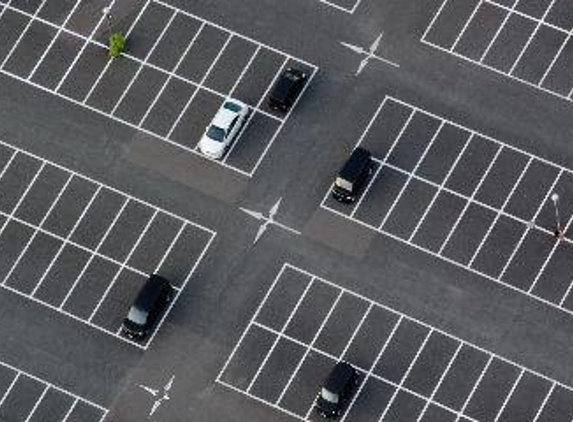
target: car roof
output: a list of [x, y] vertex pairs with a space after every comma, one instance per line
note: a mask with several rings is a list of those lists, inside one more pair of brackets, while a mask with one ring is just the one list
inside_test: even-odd
[[[228, 109], [229, 108], [225, 108], [225, 104], [231, 101], [227, 101], [222, 105], [218, 111], [213, 119], [212, 124], [219, 127], [224, 129], [228, 128], [231, 123], [238, 113]], [[243, 108], [244, 106], [238, 102], [232, 101], [232, 103], [239, 105]]]
[[365, 166], [370, 164], [371, 153], [367, 150], [363, 148], [357, 147], [353, 152], [349, 158], [344, 165], [339, 174], [340, 177], [346, 180], [353, 182], [359, 177], [363, 170]]
[[330, 373], [324, 384], [324, 388], [334, 393], [337, 393], [341, 391], [347, 383], [351, 380], [354, 375], [354, 368], [347, 362], [342, 361], [337, 363]]
[[142, 310], [149, 311], [153, 307], [164, 291], [164, 289], [170, 284], [167, 280], [159, 275], [153, 274], [146, 281], [144, 285], [140, 291], [134, 303], [134, 306]]

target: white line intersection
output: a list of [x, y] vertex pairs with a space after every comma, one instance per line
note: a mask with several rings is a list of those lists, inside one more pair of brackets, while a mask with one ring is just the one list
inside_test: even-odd
[[[300, 377], [300, 369], [310, 353], [322, 357], [333, 364], [342, 358], [330, 351], [327, 346], [316, 347], [316, 341], [339, 305], [342, 296], [351, 296], [368, 305], [363, 317], [353, 324], [354, 329], [344, 348], [357, 347], [357, 337], [363, 341], [376, 341], [364, 331], [359, 337], [356, 333], [364, 329], [364, 320], [372, 311], [383, 312], [391, 316], [392, 323], [383, 339], [379, 341], [376, 355], [370, 363], [354, 361], [352, 356], [345, 357], [361, 374], [361, 382], [341, 419], [342, 422], [351, 421], [356, 417], [362, 419], [387, 421], [386, 415], [392, 414], [392, 404], [400, 391], [423, 400], [424, 405], [417, 414], [417, 420], [421, 421], [430, 405], [443, 409], [452, 419], [479, 422], [479, 418], [471, 415], [479, 411], [480, 399], [475, 397], [486, 375], [490, 378], [498, 373], [491, 364], [493, 359], [504, 368], [510, 368], [515, 375], [511, 380], [511, 387], [501, 394], [499, 406], [494, 409], [497, 421], [502, 415], [511, 418], [513, 412], [520, 412], [513, 403], [525, 375], [551, 387], [547, 395], [539, 399], [539, 408], [535, 409], [535, 420], [552, 410], [546, 407], [556, 387], [563, 389], [573, 398], [573, 389], [570, 387], [434, 327], [290, 264], [284, 264], [259, 305], [219, 373], [216, 381], [220, 384], [300, 420], [315, 420], [311, 415], [312, 407], [304, 411], [293, 409], [291, 404], [283, 400], [286, 394], [297, 397], [298, 402], [307, 403], [309, 398], [295, 388], [293, 380]], [[258, 376], [263, 370], [271, 374], [279, 368], [269, 366], [269, 356], [273, 354], [279, 339], [301, 347], [305, 352], [290, 357], [295, 360], [286, 384], [278, 380], [274, 381], [283, 387], [276, 400], [262, 396], [264, 388], [252, 389], [259, 381]], [[442, 391], [443, 384], [455, 367], [457, 371], [463, 370], [464, 364], [457, 361], [462, 350], [483, 356], [484, 366], [471, 384], [459, 409], [451, 408], [441, 401], [447, 389]], [[409, 350], [408, 364], [398, 381], [385, 378], [377, 367], [381, 360], [386, 360], [386, 365], [391, 365], [387, 351], [391, 343], [395, 344], [396, 333], [405, 327], [404, 322], [424, 330], [415, 350]], [[300, 323], [301, 302], [309, 300], [309, 295], [317, 295], [322, 286], [332, 291], [330, 305], [326, 303], [324, 311], [328, 309], [319, 326], [314, 327], [314, 336], [306, 342], [286, 333], [285, 329], [296, 314]], [[428, 359], [433, 359], [430, 352], [424, 353], [428, 341], [436, 336], [437, 341], [447, 341], [451, 343], [451, 348], [434, 384], [427, 395], [420, 392], [409, 376], [419, 366], [424, 369]], [[268, 302], [271, 293], [281, 295], [284, 290], [285, 276], [289, 281], [295, 273], [304, 278], [306, 284], [284, 311], [288, 314], [287, 322], [282, 325], [282, 329], [276, 329], [259, 320], [262, 311], [273, 304]], [[252, 343], [247, 337], [257, 336], [254, 327], [275, 337], [272, 343], [265, 347], [264, 359], [257, 365], [255, 374], [245, 375], [243, 369], [253, 357], [251, 352], [242, 351], [243, 344]], [[369, 381], [384, 384], [392, 388], [392, 397], [376, 410], [361, 408], [360, 397], [365, 393]], [[369, 400], [376, 402], [373, 390], [368, 391]], [[287, 364], [283, 357], [281, 366]], [[526, 399], [522, 405], [529, 405]], [[400, 347], [409, 347], [403, 343]], [[273, 386], [264, 384], [273, 390]], [[248, 385], [244, 384], [246, 376]], [[513, 404], [508, 406], [511, 399]]]
[[[4, 66], [0, 66], [0, 72], [109, 118], [127, 125], [184, 150], [203, 157], [194, 147], [199, 140], [199, 135], [187, 135], [183, 128], [179, 128], [180, 124], [199, 93], [207, 93], [216, 97], [222, 101], [230, 96], [245, 79], [248, 69], [255, 65], [255, 60], [262, 50], [276, 55], [282, 63], [281, 69], [287, 64], [303, 69], [310, 75], [301, 97], [318, 70], [316, 66], [228, 29], [159, 0], [148, 0], [143, 4], [134, 20], [126, 32], [127, 37], [136, 32], [135, 26], [143, 15], [155, 12], [146, 6], [152, 4], [170, 13], [170, 19], [156, 39], [154, 44], [142, 60], [128, 52], [122, 53], [122, 59], [132, 62], [137, 66], [137, 70], [109, 110], [93, 101], [93, 96], [113, 65], [113, 59], [109, 58], [103, 68], [82, 98], [74, 98], [72, 93], [67, 93], [64, 87], [74, 83], [73, 70], [80, 59], [85, 60], [89, 59], [91, 54], [86, 46], [93, 46], [103, 51], [107, 51], [107, 46], [94, 38], [105, 18], [102, 14], [89, 36], [82, 35], [62, 25], [56, 24], [34, 14], [16, 8], [6, 0], [0, 0], [0, 7], [19, 14], [29, 19], [29, 23], [39, 22], [55, 30], [56, 34], [30, 72], [25, 75], [19, 75]], [[249, 177], [253, 175], [288, 120], [293, 109], [285, 115], [280, 115], [267, 109], [264, 102], [279, 73], [277, 73], [265, 90], [263, 97], [258, 98], [254, 104], [247, 98], [238, 98], [250, 105], [252, 112], [246, 124], [223, 160], [215, 163]], [[220, 92], [207, 85], [208, 76], [215, 68], [226, 47], [233, 38], [237, 38], [255, 47], [255, 53], [235, 79], [230, 93]], [[227, 41], [210, 64], [209, 68], [199, 81], [194, 81], [178, 73], [181, 64], [187, 56], [195, 40], [206, 26], [226, 35]], [[40, 66], [57, 38], [62, 35], [82, 41], [82, 47], [53, 89], [35, 82], [30, 78], [44, 68]], [[178, 56], [172, 66], [167, 69], [150, 62], [149, 60], [176, 17], [198, 22], [200, 26], [182, 55]], [[192, 93], [166, 133], [161, 129], [149, 124], [149, 117], [163, 115], [156, 106], [170, 81], [174, 80], [194, 88]], [[137, 106], [128, 100], [128, 93], [135, 87], [135, 83], [144, 68], [151, 70], [166, 78], [143, 111], [134, 122], [117, 114], [117, 110]], [[255, 115], [277, 123], [261, 141], [264, 145], [257, 147], [261, 152], [248, 152], [248, 141], [241, 142], [241, 138], [251, 136], [247, 129]], [[27, 26], [20, 35], [19, 41], [14, 44], [11, 53], [3, 59], [6, 65], [13, 56], [27, 31]], [[234, 164], [233, 159], [239, 152], [238, 147], [245, 148], [246, 153], [241, 153], [241, 164]], [[67, 17], [65, 23], [73, 15], [73, 11], [84, 0], [76, 0], [73, 9]], [[114, 0], [110, 0], [109, 7], [113, 13]], [[182, 139], [186, 136], [190, 139]]]
[[[573, 22], [566, 28], [560, 26], [550, 20], [559, 4], [559, 1], [552, 0], [547, 3], [541, 17], [537, 17], [516, 9], [520, 1], [514, 0], [511, 7], [496, 0], [472, 0], [475, 5], [471, 13], [463, 16], [463, 27], [455, 36], [455, 40], [434, 39], [433, 35], [448, 26], [454, 19], [449, 18], [450, 9], [455, 10], [454, 4], [462, 4], [466, 0], [444, 0], [441, 4], [422, 37], [421, 42], [442, 51], [500, 74], [506, 77], [565, 100], [571, 101], [573, 93], [573, 82], [572, 69], [566, 67], [566, 58], [572, 46], [570, 42], [573, 32]], [[486, 28], [476, 18], [478, 11], [486, 8], [493, 9], [502, 14], [503, 18], [494, 31], [483, 51], [479, 55], [479, 59], [474, 58], [476, 53], [460, 47], [460, 41], [465, 40], [467, 28], [471, 26], [473, 31], [480, 30], [483, 35], [489, 35], [486, 31], [492, 28]], [[491, 54], [496, 49], [502, 50], [509, 56], [508, 51], [503, 50], [502, 40], [509, 35], [511, 22], [515, 16], [535, 24], [530, 32], [524, 31], [523, 37], [527, 37], [523, 42], [517, 55], [512, 61], [508, 68], [491, 61]], [[530, 65], [536, 69], [539, 63], [524, 63], [524, 59], [532, 47], [539, 43], [543, 36], [541, 29], [561, 35], [563, 39], [556, 50], [551, 56], [539, 75], [534, 70], [531, 76], [524, 76], [527, 72], [515, 72], [519, 69], [527, 69]], [[505, 37], [499, 37], [503, 33]]]
[[[0, 412], [5, 416], [9, 416], [3, 412], [3, 406], [10, 401], [11, 395], [21, 380], [32, 382], [42, 388], [41, 394], [37, 397], [29, 397], [29, 402], [33, 401], [33, 405], [28, 413], [24, 422], [32, 420], [40, 420], [41, 414], [37, 413], [43, 403], [43, 401], [49, 392], [56, 393], [68, 397], [72, 399], [69, 405], [66, 405], [64, 417], [56, 422], [66, 422], [80, 403], [84, 409], [88, 409], [92, 415], [89, 420], [85, 419], [85, 422], [103, 422], [109, 410], [94, 402], [79, 396], [69, 391], [55, 385], [34, 375], [21, 370], [5, 362], [0, 362], [0, 370], [6, 373], [12, 377], [10, 383], [5, 390], [0, 390]], [[74, 420], [81, 417], [79, 412], [74, 416]], [[51, 414], [50, 419], [56, 421]]]
[[[573, 288], [573, 274], [560, 274], [567, 282], [565, 291], [561, 292], [558, 300], [547, 300], [543, 289], [554, 289], [542, 276], [550, 269], [556, 269], [552, 259], [559, 244], [573, 245], [572, 238], [555, 239], [553, 221], [540, 221], [541, 211], [548, 208], [548, 199], [553, 191], [563, 189], [557, 184], [566, 176], [573, 176], [573, 171], [544, 159], [516, 148], [413, 105], [391, 97], [386, 97], [361, 135], [357, 146], [377, 150], [376, 135], [370, 133], [374, 120], [383, 118], [386, 107], [403, 106], [405, 116], [409, 116], [405, 121], [389, 147], [378, 157], [372, 157], [379, 166], [354, 206], [342, 207], [332, 200], [328, 191], [321, 205], [324, 209], [420, 250], [500, 284], [527, 295], [551, 306], [573, 315], [573, 309], [567, 301]], [[429, 140], [411, 171], [394, 164], [389, 158], [391, 153], [397, 149], [403, 134], [410, 124], [414, 113], [421, 113], [437, 121], [440, 129], [434, 133], [427, 136]], [[425, 164], [426, 155], [434, 142], [440, 142], [439, 135], [444, 125], [458, 129], [463, 133], [468, 133], [468, 137], [458, 142], [460, 149], [452, 164], [448, 166], [444, 179], [438, 183], [420, 174], [420, 167]], [[502, 151], [506, 154], [515, 154], [526, 159], [524, 164], [508, 185], [508, 191], [498, 207], [482, 201], [478, 195], [486, 189], [485, 181], [501, 176], [493, 175], [492, 168], [503, 165], [498, 160]], [[485, 169], [474, 176], [480, 178], [469, 194], [452, 187], [450, 182], [455, 172], [463, 170], [461, 163], [468, 159], [469, 146], [478, 140], [490, 143], [494, 152]], [[387, 223], [407, 212], [399, 201], [407, 193], [410, 180], [415, 180], [434, 191], [420, 215], [406, 217], [415, 223], [412, 231], [406, 235], [394, 233]], [[526, 286], [515, 284], [510, 271], [520, 266], [524, 258], [520, 254], [532, 252], [524, 240], [536, 231], [553, 243], [548, 253], [544, 252], [543, 261], [531, 276], [531, 281]], [[403, 175], [406, 181], [394, 196], [384, 195], [391, 205], [377, 219], [381, 224], [371, 223], [372, 217], [365, 218], [358, 210], [366, 207], [372, 215], [372, 204], [366, 204], [375, 185], [378, 190], [384, 185], [383, 169], [388, 169]], [[502, 218], [518, 224], [522, 231], [516, 241], [507, 252], [508, 256], [499, 255], [500, 268], [487, 267], [487, 254], [498, 254], [490, 242]], [[452, 195], [462, 201], [463, 205], [453, 223], [448, 223], [445, 237], [436, 238], [436, 234], [431, 234], [434, 220], [439, 213], [431, 214], [441, 193]], [[525, 180], [530, 180], [540, 166], [554, 173], [551, 179], [536, 187], [540, 203], [534, 202], [533, 218], [525, 218], [514, 203], [527, 194], [524, 189], [534, 189]], [[492, 214], [492, 219], [477, 238], [467, 239], [465, 224], [469, 221], [468, 211], [471, 205], [474, 210], [482, 210]], [[451, 255], [464, 239], [476, 242], [465, 260]], [[420, 235], [433, 236], [441, 245], [434, 249], [422, 243]], [[573, 216], [568, 215], [566, 227], [573, 223]], [[565, 197], [573, 197], [573, 192], [565, 192]]]
[[[0, 286], [92, 327], [143, 349], [148, 347], [174, 304], [209, 248], [215, 236], [214, 231], [59, 165], [0, 141], [0, 153], [9, 154], [10, 158], [0, 171], [0, 195], [8, 194], [13, 187], [7, 182], [3, 183], [18, 165], [15, 157], [23, 157], [38, 165], [33, 177], [25, 183], [25, 189], [20, 193], [15, 206], [8, 213], [0, 209], [0, 216], [5, 219], [0, 232], [0, 240], [10, 243], [5, 232], [9, 224], [17, 232], [23, 227], [30, 229], [31, 235], [22, 246], [11, 246], [18, 252], [2, 280]], [[130, 341], [119, 334], [121, 322], [133, 298], [120, 296], [118, 285], [126, 282], [121, 276], [130, 274], [141, 282], [152, 272], [161, 274], [165, 272], [180, 272], [179, 278], [170, 280], [175, 286], [177, 294], [151, 337], [141, 344]], [[37, 225], [17, 215], [19, 210], [33, 188], [43, 177], [42, 169], [49, 167], [55, 169], [67, 177], [62, 187], [56, 188], [55, 197]], [[106, 205], [103, 192], [114, 195], [121, 200], [110, 221], [106, 221], [100, 239], [94, 247], [85, 246], [80, 239], [74, 240], [77, 228], [97, 218], [97, 213], [90, 214], [93, 204], [99, 200], [99, 206]], [[69, 187], [72, 181], [91, 187], [84, 207], [79, 210], [68, 233], [62, 234], [54, 231], [45, 224], [59, 205], [73, 203]], [[21, 264], [33, 254], [32, 247], [39, 234], [56, 241], [59, 245], [50, 260], [35, 279], [27, 277], [26, 283], [34, 282], [33, 286], [21, 286], [22, 280], [12, 277], [20, 270]], [[117, 237], [122, 229], [117, 223], [122, 218], [129, 218], [129, 204], [136, 205], [148, 213], [147, 220], [137, 228], [132, 241], [125, 241], [129, 249], [122, 258], [109, 255], [114, 253], [101, 248], [113, 232]], [[58, 298], [40, 295], [49, 278], [52, 291], [55, 287], [51, 271], [61, 263], [62, 252], [66, 247], [86, 253], [87, 258], [79, 268], [79, 273], [66, 280], [61, 278], [71, 275], [59, 274], [58, 289], [64, 297]], [[84, 284], [91, 282], [83, 277], [93, 268], [97, 268], [103, 263], [109, 263], [115, 272], [98, 296], [97, 290], [83, 288]], [[78, 300], [85, 300], [85, 294], [94, 295], [94, 304], [84, 317], [68, 307]], [[103, 325], [95, 319], [102, 306], [107, 306], [105, 314], [117, 322], [105, 322], [114, 325]], [[174, 230], [171, 237], [169, 232], [164, 233], [165, 249], [161, 247], [162, 239], [158, 238], [158, 230], [164, 224], [170, 224]], [[132, 261], [134, 254], [149, 253], [144, 251], [150, 251], [155, 257], [148, 257], [145, 263]], [[192, 255], [188, 248], [191, 241], [203, 248]], [[186, 256], [181, 262], [172, 262], [172, 256]], [[152, 242], [150, 233], [152, 227], [156, 227]], [[157, 242], [157, 250], [148, 249]], [[140, 266], [154, 264], [153, 268]], [[82, 286], [82, 292], [76, 292]], [[138, 288], [133, 285], [130, 290]], [[4, 258], [9, 259], [9, 253]]]

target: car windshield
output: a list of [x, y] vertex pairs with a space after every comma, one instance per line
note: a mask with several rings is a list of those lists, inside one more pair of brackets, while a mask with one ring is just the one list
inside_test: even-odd
[[224, 108], [234, 112], [239, 112], [241, 111], [241, 107], [237, 104], [231, 102], [227, 102], [224, 104]]
[[327, 401], [333, 403], [338, 403], [339, 399], [339, 395], [335, 394], [324, 388], [322, 388], [321, 393], [322, 398]]
[[212, 139], [220, 142], [224, 141], [226, 133], [225, 130], [219, 127], [212, 125], [211, 125], [208, 130], [207, 132], [207, 136]]
[[128, 314], [128, 319], [133, 322], [140, 325], [144, 325], [145, 324], [147, 319], [147, 315], [145, 312], [134, 306], [132, 306]]
[[352, 183], [351, 183], [344, 179], [340, 177], [337, 177], [335, 183], [337, 186], [349, 192], [352, 192]]

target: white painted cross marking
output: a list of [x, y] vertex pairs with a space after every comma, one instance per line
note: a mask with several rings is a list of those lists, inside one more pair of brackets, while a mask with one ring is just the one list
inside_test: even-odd
[[400, 65], [388, 59], [382, 57], [376, 54], [382, 39], [384, 33], [380, 33], [380, 34], [371, 45], [368, 50], [367, 50], [362, 47], [358, 46], [345, 42], [341, 42], [341, 46], [342, 45], [347, 48], [360, 55], [364, 55], [365, 56], [361, 61], [355, 74], [357, 77], [368, 64], [370, 60], [374, 59], [398, 68]]
[[170, 399], [169, 393], [173, 385], [173, 383], [176, 375], [172, 375], [167, 383], [163, 386], [162, 390], [153, 388], [140, 384], [137, 385], [144, 390], [152, 396], [152, 397], [156, 398], [148, 415], [148, 419], [157, 411], [162, 404]]
[[254, 239], [253, 244], [257, 243], [257, 242], [270, 225], [274, 225], [291, 233], [299, 235], [301, 234], [301, 232], [275, 220], [274, 218], [277, 213], [281, 203], [282, 197], [276, 201], [269, 211], [268, 216], [265, 216], [262, 212], [254, 211], [241, 207], [240, 206], [240, 210], [246, 213], [257, 220], [262, 222], [256, 234]]

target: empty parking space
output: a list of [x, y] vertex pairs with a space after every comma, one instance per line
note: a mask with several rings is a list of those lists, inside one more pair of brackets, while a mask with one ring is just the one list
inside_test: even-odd
[[33, 375], [20, 370], [6, 363], [0, 362], [0, 419], [5, 421], [48, 422], [68, 422], [72, 421], [93, 422], [99, 422], [103, 421], [108, 411], [104, 407], [56, 386]]
[[[218, 376], [217, 382], [286, 413], [300, 420], [322, 420], [312, 410], [318, 387], [336, 362], [344, 360], [352, 364], [360, 372], [360, 383], [340, 420], [345, 421], [533, 421], [550, 420], [558, 412], [563, 421], [573, 418], [573, 410], [567, 401], [573, 399], [573, 390], [567, 386], [456, 337], [289, 264], [285, 264], [273, 282]], [[295, 321], [298, 326], [305, 325], [305, 339], [291, 335], [290, 328]], [[274, 307], [282, 295], [288, 299], [277, 314]], [[314, 314], [304, 310], [312, 303]], [[340, 324], [342, 315], [349, 317]], [[280, 319], [268, 318], [280, 314]]]
[[[149, 274], [157, 273], [171, 281], [179, 294], [191, 277], [215, 236], [213, 231], [75, 172], [4, 143], [0, 143], [1, 168], [0, 173], [0, 246], [3, 252], [0, 262], [0, 286], [10, 290], [121, 339], [119, 331], [123, 319], [135, 296]], [[153, 337], [139, 346], [147, 348]]]
[[573, 78], [570, 73], [573, 68], [573, 42], [571, 38], [573, 27], [573, 2], [569, 0], [537, 1], [533, 2], [524, 0], [445, 0], [440, 6], [422, 37], [422, 42], [435, 48], [499, 73], [512, 79], [570, 101], [573, 94]]
[[[42, 2], [33, 7], [25, 2], [0, 2], [0, 33], [6, 32], [11, 41], [11, 48], [0, 48], [0, 71], [8, 75], [103, 115], [150, 134], [159, 139], [198, 155], [197, 144], [217, 110], [226, 99], [235, 98], [249, 105], [250, 113], [237, 138], [218, 163], [247, 176], [252, 176], [290, 116], [270, 109], [267, 104], [269, 92], [281, 72], [292, 66], [308, 74], [309, 84], [317, 70], [316, 66], [158, 0], [138, 2], [135, 9], [124, 21], [124, 31], [129, 41], [129, 50], [116, 60], [107, 56], [106, 17], [102, 14], [94, 14], [84, 0], [76, 0], [70, 5], [52, 1]], [[110, 6], [113, 15], [113, 3], [102, 1], [102, 8]]]
[[[573, 206], [563, 200], [557, 205], [560, 215], [556, 216], [552, 194], [556, 193], [565, 199], [573, 195], [573, 171], [513, 147], [395, 98], [387, 97], [381, 104], [359, 139], [359, 145], [372, 151], [375, 171], [355, 203], [348, 205], [339, 204], [327, 193], [322, 203], [322, 207], [343, 217], [506, 286], [515, 289], [569, 313], [573, 313], [572, 276], [570, 261], [573, 243], [568, 236], [557, 239], [554, 233], [558, 225], [567, 231], [573, 219]], [[438, 152], [448, 149], [446, 160], [440, 160]]]

